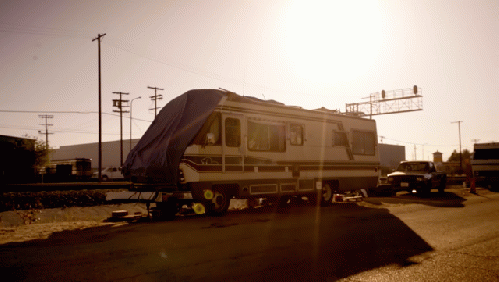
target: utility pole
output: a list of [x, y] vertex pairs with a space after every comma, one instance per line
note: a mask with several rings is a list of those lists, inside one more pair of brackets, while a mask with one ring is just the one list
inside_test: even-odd
[[148, 86], [148, 89], [153, 89], [155, 90], [155, 94], [154, 96], [150, 96], [151, 100], [154, 100], [155, 104], [154, 108], [155, 114], [155, 118], [157, 115], [157, 102], [158, 98], [160, 100], [162, 99], [162, 95], [161, 94], [157, 95], [157, 90], [163, 90], [165, 89], [161, 89], [156, 87], [152, 87]]
[[39, 124], [41, 125], [45, 125], [45, 132], [38, 131], [39, 134], [45, 134], [46, 138], [46, 149], [48, 152], [49, 147], [48, 136], [50, 134], [54, 134], [48, 132], [48, 126], [53, 126], [53, 124], [49, 124], [48, 121], [49, 118], [53, 118], [53, 115], [39, 115], [40, 118], [45, 119], [45, 124]]
[[460, 151], [459, 149], [460, 165], [459, 171], [461, 174], [462, 168], [462, 160], [461, 143], [461, 137], [460, 126], [463, 121], [455, 121], [450, 123], [458, 123], [459, 137], [459, 147]]
[[119, 112], [120, 114], [120, 167], [124, 166], [123, 165], [123, 113], [127, 113], [130, 111], [124, 110], [123, 111], [123, 107], [128, 107], [128, 105], [127, 104], [129, 100], [124, 100], [122, 99], [122, 95], [129, 95], [129, 93], [119, 92], [114, 92], [112, 93], [120, 95], [120, 99], [113, 99], [113, 107], [117, 107], [119, 109], [117, 110], [113, 110], [113, 112]]
[[106, 35], [105, 33], [103, 34], [98, 34], [98, 36], [91, 41], [93, 42], [98, 39], [98, 59], [99, 89], [99, 97], [98, 101], [99, 105], [99, 147], [98, 145], [99, 151], [98, 153], [99, 157], [98, 178], [100, 183], [102, 180], [102, 119], [101, 98], [101, 46], [101, 38]]

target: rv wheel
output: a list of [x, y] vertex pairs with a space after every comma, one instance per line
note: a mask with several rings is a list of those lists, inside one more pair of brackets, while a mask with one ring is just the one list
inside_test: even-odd
[[209, 208], [209, 213], [213, 215], [221, 215], [225, 214], [228, 209], [230, 205], [230, 198], [226, 190], [220, 190], [218, 191], [213, 191], [214, 193], [210, 209]]
[[334, 191], [329, 183], [324, 183], [323, 187], [322, 188], [322, 195], [321, 204], [324, 205], [328, 205], [332, 203], [332, 199]]

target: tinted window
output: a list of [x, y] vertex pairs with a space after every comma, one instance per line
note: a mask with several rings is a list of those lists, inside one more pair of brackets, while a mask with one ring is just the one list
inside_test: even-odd
[[499, 149], [494, 149], [475, 149], [474, 155], [474, 159], [477, 160], [478, 160], [499, 159]]
[[285, 137], [285, 126], [283, 125], [270, 124], [260, 123], [248, 121], [248, 149], [252, 151], [263, 151], [280, 152], [284, 152], [286, 148]]
[[368, 155], [374, 155], [375, 153], [375, 134], [372, 132], [368, 132], [354, 131], [353, 134], [353, 145], [352, 150], [353, 154]]
[[343, 132], [333, 131], [333, 146], [348, 146], [348, 141], [347, 137], [346, 132]]
[[239, 147], [240, 145], [240, 123], [239, 119], [233, 118], [226, 118], [225, 121], [225, 138], [226, 146], [235, 147]]

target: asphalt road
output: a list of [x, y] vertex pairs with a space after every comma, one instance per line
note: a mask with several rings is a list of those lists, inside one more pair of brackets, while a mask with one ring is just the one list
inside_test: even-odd
[[461, 189], [453, 189], [443, 195], [434, 194], [427, 198], [401, 193], [394, 197], [369, 198], [361, 204], [339, 204], [328, 207], [317, 207], [301, 204], [280, 208], [271, 207], [232, 212], [223, 217], [185, 216], [170, 222], [145, 222], [116, 227], [105, 227], [55, 233], [49, 239], [0, 245], [0, 261], [2, 273], [10, 273], [14, 281], [284, 281], [499, 281], [499, 194], [479, 189], [477, 195], [466, 193]]

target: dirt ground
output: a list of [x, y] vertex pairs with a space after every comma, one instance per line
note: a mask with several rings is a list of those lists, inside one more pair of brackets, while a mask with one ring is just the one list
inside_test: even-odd
[[[36, 210], [26, 210], [6, 211], [0, 213], [0, 244], [12, 242], [21, 242], [36, 239], [45, 239], [55, 232], [60, 232], [66, 230], [72, 230], [89, 228], [106, 225], [118, 226], [128, 223], [121, 221], [115, 222], [107, 220], [111, 217], [113, 211], [120, 210], [127, 210], [129, 215], [139, 213], [144, 216], [147, 215], [147, 209], [145, 204], [142, 203], [138, 204], [134, 203], [132, 204], [121, 204], [105, 205], [90, 207], [80, 207], [60, 208]], [[230, 210], [246, 208], [246, 200], [231, 200]]]
[[[60, 232], [66, 230], [80, 230], [105, 225], [118, 226], [128, 224], [122, 221], [112, 222], [108, 220], [111, 216], [113, 211], [120, 210], [127, 210], [129, 214], [139, 213], [143, 215], [147, 215], [147, 209], [144, 203], [122, 204], [105, 205], [90, 207], [78, 207], [32, 210], [5, 211], [0, 213], [0, 244], [12, 242], [21, 242], [36, 239], [45, 239], [55, 232]], [[368, 198], [364, 201], [359, 203], [359, 205], [374, 208], [403, 205], [405, 201], [386, 199], [380, 202], [381, 198]], [[470, 195], [469, 190], [459, 186], [453, 186], [446, 189], [461, 197], [465, 197]], [[236, 200], [232, 199], [229, 210], [239, 210], [247, 207], [246, 200]], [[480, 189], [481, 194], [488, 193], [487, 189]]]

